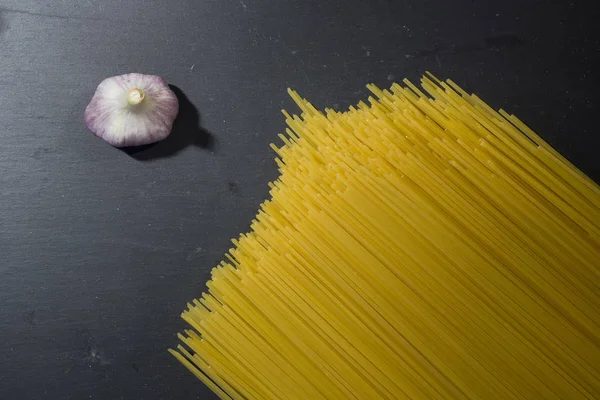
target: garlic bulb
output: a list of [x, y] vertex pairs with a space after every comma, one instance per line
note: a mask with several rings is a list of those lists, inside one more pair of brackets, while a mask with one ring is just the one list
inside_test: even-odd
[[170, 133], [179, 108], [177, 97], [162, 77], [135, 73], [107, 78], [99, 84], [93, 97], [85, 111], [84, 118], [89, 129], [97, 136], [116, 147], [134, 146], [153, 143], [166, 138]]

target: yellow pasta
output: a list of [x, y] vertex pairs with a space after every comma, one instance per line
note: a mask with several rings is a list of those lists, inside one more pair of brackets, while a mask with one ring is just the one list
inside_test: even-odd
[[270, 199], [263, 203], [250, 231], [236, 240], [226, 259], [213, 270], [207, 293], [190, 304], [182, 316], [192, 328], [179, 336], [183, 344], [171, 353], [222, 399], [600, 399], [600, 188], [513, 115], [493, 110], [476, 96], [468, 94], [451, 81], [441, 82], [429, 74], [421, 79], [422, 91], [407, 81], [386, 91], [369, 84], [373, 96], [345, 112], [319, 111], [293, 91], [289, 93], [302, 110], [301, 117], [285, 114], [289, 128], [280, 148], [274, 145], [281, 177], [271, 185]]

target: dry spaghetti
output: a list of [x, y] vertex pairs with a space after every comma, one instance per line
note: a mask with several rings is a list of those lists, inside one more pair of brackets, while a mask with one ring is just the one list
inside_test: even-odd
[[319, 111], [293, 91], [289, 92], [302, 110], [301, 117], [285, 114], [289, 128], [280, 148], [274, 147], [281, 176], [271, 187], [271, 198], [262, 205], [249, 233], [241, 236], [223, 262], [213, 270], [207, 291], [181, 315], [193, 328], [179, 336], [184, 345], [171, 353], [223, 399], [470, 399], [587, 399], [600, 398], [600, 188], [515, 117], [502, 111], [496, 112], [474, 95], [467, 94], [451, 81], [441, 82], [429, 75], [421, 80], [423, 92], [406, 80], [404, 87], [394, 84], [389, 91], [368, 86], [376, 97], [345, 112]]

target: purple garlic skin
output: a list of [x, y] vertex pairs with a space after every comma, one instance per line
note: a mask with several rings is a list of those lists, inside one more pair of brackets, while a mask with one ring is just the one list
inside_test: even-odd
[[108, 78], [99, 84], [92, 99], [86, 108], [84, 115], [86, 125], [95, 135], [116, 147], [136, 146], [153, 143], [165, 139], [171, 132], [173, 123], [177, 115], [179, 108], [178, 99], [163, 78], [159, 76], [132, 73]]

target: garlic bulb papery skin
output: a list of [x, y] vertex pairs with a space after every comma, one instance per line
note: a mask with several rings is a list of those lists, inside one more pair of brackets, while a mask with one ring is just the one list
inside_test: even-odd
[[86, 108], [84, 118], [87, 126], [93, 133], [113, 146], [118, 147], [136, 146], [153, 143], [165, 139], [171, 132], [173, 123], [177, 115], [179, 106], [177, 97], [162, 77], [154, 75], [147, 75], [136, 73], [122, 75], [107, 78], [100, 83], [92, 99]]

